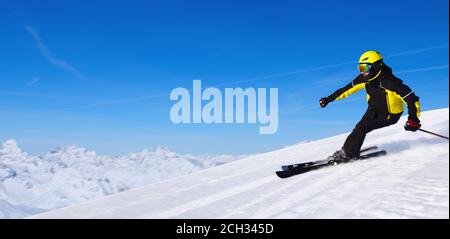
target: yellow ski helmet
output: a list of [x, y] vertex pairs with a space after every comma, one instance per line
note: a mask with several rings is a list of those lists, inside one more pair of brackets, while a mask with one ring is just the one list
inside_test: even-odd
[[359, 59], [359, 64], [372, 64], [378, 61], [383, 59], [382, 55], [379, 52], [372, 50], [368, 51], [364, 52]]

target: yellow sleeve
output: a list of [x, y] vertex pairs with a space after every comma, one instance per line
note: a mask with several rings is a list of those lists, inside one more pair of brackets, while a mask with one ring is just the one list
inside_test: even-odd
[[335, 99], [336, 100], [340, 100], [346, 98], [352, 94], [353, 94], [364, 88], [365, 88], [365, 83], [362, 83], [355, 85], [351, 88], [348, 90], [344, 92]]

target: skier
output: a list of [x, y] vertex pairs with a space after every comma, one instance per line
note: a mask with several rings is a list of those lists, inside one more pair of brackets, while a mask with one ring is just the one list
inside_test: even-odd
[[361, 74], [360, 74], [346, 86], [336, 91], [329, 96], [320, 99], [320, 106], [323, 108], [333, 101], [342, 99], [364, 88], [367, 93], [368, 108], [364, 115], [348, 137], [345, 142], [342, 148], [328, 158], [336, 162], [349, 160], [358, 157], [366, 135], [373, 130], [392, 125], [398, 122], [404, 110], [403, 101], [407, 104], [409, 116], [404, 128], [409, 131], [416, 131], [421, 127], [420, 120], [420, 106], [419, 99], [411, 89], [392, 73], [392, 69], [385, 64], [380, 53], [376, 51], [367, 51], [360, 56], [358, 68]]

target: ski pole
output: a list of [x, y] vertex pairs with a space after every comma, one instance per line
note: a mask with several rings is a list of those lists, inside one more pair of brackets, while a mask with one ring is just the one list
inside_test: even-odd
[[417, 129], [420, 131], [433, 135], [443, 138], [447, 139], [448, 141], [449, 139], [450, 138], [436, 133], [435, 133], [425, 130], [421, 129]]

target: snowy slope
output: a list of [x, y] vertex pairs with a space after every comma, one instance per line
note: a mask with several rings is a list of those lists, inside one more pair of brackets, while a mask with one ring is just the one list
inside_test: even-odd
[[72, 145], [54, 150], [54, 151], [37, 156], [31, 156], [21, 150], [14, 140], [9, 140], [0, 145], [0, 218], [21, 218], [45, 211], [55, 209], [139, 187], [163, 180], [191, 173], [203, 169], [223, 164], [240, 158], [236, 156], [218, 155], [214, 156], [208, 155], [199, 156], [185, 155], [180, 155], [163, 148], [158, 148], [153, 152], [148, 150], [119, 157], [101, 156], [92, 151]]
[[[188, 175], [80, 204], [38, 215], [34, 218], [449, 218], [449, 141], [419, 132], [405, 132], [402, 127], [405, 117], [400, 123], [394, 126], [373, 132], [367, 137], [366, 146], [377, 145], [389, 151], [388, 156], [323, 169], [287, 179], [278, 179], [273, 172], [281, 165], [323, 158], [341, 146], [347, 134], [292, 146], [273, 152], [252, 156], [241, 160]], [[422, 118], [423, 128], [449, 135], [449, 108], [424, 113]]]

